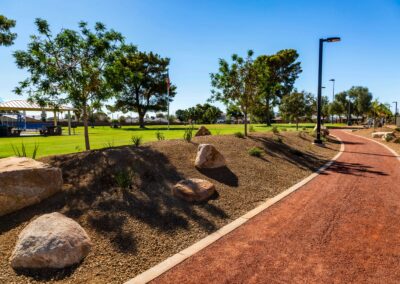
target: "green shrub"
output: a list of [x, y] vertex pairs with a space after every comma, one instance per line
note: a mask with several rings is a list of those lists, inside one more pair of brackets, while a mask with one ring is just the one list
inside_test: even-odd
[[253, 125], [250, 125], [249, 128], [249, 132], [255, 132], [255, 129]]
[[104, 144], [104, 148], [111, 148], [115, 146], [114, 144], [114, 140], [110, 141], [109, 141]]
[[307, 128], [305, 127], [302, 128], [303, 131], [307, 131]]
[[132, 143], [135, 147], [139, 147], [142, 143], [142, 137], [140, 136], [132, 136], [131, 139]]
[[400, 132], [400, 127], [396, 127], [395, 130], [395, 131]]
[[158, 141], [166, 140], [165, 139], [165, 137], [163, 133], [159, 131], [156, 132], [156, 137]]
[[[19, 148], [18, 146], [14, 146], [12, 143], [11, 146], [12, 148], [15, 156], [18, 157], [28, 157], [25, 144], [22, 141], [21, 146], [21, 148]], [[39, 144], [35, 143], [34, 146], [32, 153], [30, 157], [33, 159], [35, 159], [36, 158], [39, 147]]]
[[241, 132], [235, 132], [234, 135], [235, 137], [240, 138], [244, 138], [245, 137], [243, 133]]
[[395, 139], [394, 138], [393, 142], [399, 144], [400, 144], [400, 137]]
[[277, 136], [273, 138], [274, 141], [278, 143], [283, 143], [283, 139], [281, 137]]
[[287, 130], [287, 128], [281, 128], [279, 129], [283, 132], [286, 132]]
[[275, 134], [278, 134], [279, 132], [279, 130], [277, 126], [273, 126], [272, 128], [272, 132]]
[[261, 156], [263, 152], [263, 150], [257, 147], [252, 147], [254, 148], [251, 148], [248, 152], [250, 156], [261, 157]]
[[189, 143], [189, 141], [190, 143], [193, 137], [193, 130], [194, 130], [193, 126], [189, 128], [187, 128], [184, 130], [183, 139], [187, 142]]
[[388, 142], [392, 141], [395, 137], [392, 135], [386, 135], [384, 138], [386, 142]]
[[117, 185], [117, 186], [123, 189], [127, 189], [132, 187], [132, 181], [133, 175], [132, 171], [123, 170], [119, 170], [115, 173], [114, 178]]

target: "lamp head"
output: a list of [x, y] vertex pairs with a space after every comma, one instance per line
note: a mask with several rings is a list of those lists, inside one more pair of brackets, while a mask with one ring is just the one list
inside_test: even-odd
[[330, 42], [337, 42], [341, 41], [341, 38], [339, 37], [328, 37], [330, 38], [326, 38], [325, 41]]

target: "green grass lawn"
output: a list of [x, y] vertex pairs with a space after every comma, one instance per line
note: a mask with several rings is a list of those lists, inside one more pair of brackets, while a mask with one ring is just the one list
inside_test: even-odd
[[[27, 150], [27, 156], [30, 157], [35, 144], [39, 145], [37, 157], [59, 154], [63, 154], [83, 151], [85, 149], [83, 133], [83, 127], [78, 127], [75, 132], [75, 135], [67, 136], [67, 129], [63, 129], [64, 136], [52, 136], [48, 137], [36, 136], [9, 138], [0, 138], [0, 158], [2, 158], [15, 155], [12, 146], [21, 148], [22, 142]], [[126, 126], [119, 129], [114, 129], [106, 126], [102, 127], [89, 128], [91, 149], [96, 149], [114, 146], [128, 145], [132, 144], [131, 140], [132, 136], [141, 136], [143, 142], [156, 141], [156, 132], [159, 131], [163, 133], [166, 139], [183, 139], [183, 134], [184, 130], [188, 126], [176, 125], [171, 126], [169, 131], [166, 125], [159, 125], [157, 126], [149, 126], [145, 129], [141, 129], [137, 126]], [[206, 125], [213, 135], [223, 135], [232, 134], [239, 131], [244, 132], [244, 125], [237, 125], [215, 124], [213, 125]], [[262, 124], [252, 124], [253, 127], [256, 132], [262, 132], [269, 131], [273, 128]], [[285, 128], [289, 131], [296, 130], [295, 124], [274, 124], [279, 128]], [[304, 127], [311, 128], [315, 125], [309, 122], [308, 124], [301, 124], [300, 129]], [[198, 125], [194, 126], [197, 130]]]

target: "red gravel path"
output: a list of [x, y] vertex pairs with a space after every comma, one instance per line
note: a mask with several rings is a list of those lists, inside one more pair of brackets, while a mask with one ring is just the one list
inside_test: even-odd
[[335, 134], [345, 142], [345, 151], [336, 163], [324, 173], [313, 180], [302, 188], [263, 212], [245, 224], [154, 280], [155, 283], [350, 283], [400, 283], [400, 162], [385, 148], [377, 144], [338, 130]]

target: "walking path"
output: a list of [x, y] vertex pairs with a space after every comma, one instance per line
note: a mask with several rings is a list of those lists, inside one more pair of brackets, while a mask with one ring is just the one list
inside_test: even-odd
[[240, 227], [191, 257], [154, 280], [153, 283], [350, 283], [400, 283], [400, 163], [394, 155], [382, 146], [373, 142], [342, 131], [333, 133], [345, 142], [345, 151], [341, 156], [330, 168], [294, 193], [261, 213]]

